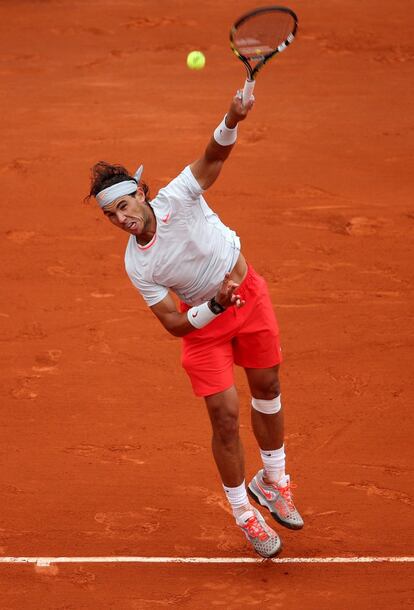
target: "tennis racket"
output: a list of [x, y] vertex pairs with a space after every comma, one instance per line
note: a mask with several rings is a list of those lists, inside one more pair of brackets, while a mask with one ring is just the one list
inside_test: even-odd
[[230, 42], [232, 51], [245, 65], [247, 72], [247, 77], [243, 91], [243, 104], [247, 103], [251, 97], [255, 84], [255, 78], [260, 69], [273, 57], [287, 48], [294, 40], [298, 27], [298, 20], [296, 14], [289, 8], [277, 6], [270, 6], [256, 9], [249, 12], [240, 17], [233, 25], [230, 32]]

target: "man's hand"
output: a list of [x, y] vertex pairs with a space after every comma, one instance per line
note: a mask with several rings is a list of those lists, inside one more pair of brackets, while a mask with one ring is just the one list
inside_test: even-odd
[[238, 122], [243, 121], [252, 108], [254, 104], [254, 96], [244, 106], [242, 100], [242, 90], [239, 90], [233, 99], [226, 117], [226, 126], [231, 129], [236, 126]]
[[215, 297], [216, 302], [220, 304], [222, 307], [226, 308], [230, 306], [235, 306], [239, 308], [245, 305], [245, 301], [236, 292], [239, 285], [229, 278], [231, 274], [227, 273]]

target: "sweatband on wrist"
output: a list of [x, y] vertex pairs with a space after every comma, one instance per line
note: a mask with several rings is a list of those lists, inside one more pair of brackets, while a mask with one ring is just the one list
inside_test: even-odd
[[227, 114], [214, 132], [214, 138], [216, 142], [222, 146], [229, 146], [235, 143], [237, 139], [237, 129], [238, 125], [231, 129], [226, 126], [225, 121]]
[[191, 308], [187, 311], [187, 317], [191, 325], [198, 329], [202, 328], [208, 324], [214, 319], [217, 318], [217, 314], [214, 314], [210, 309], [207, 302], [202, 304]]

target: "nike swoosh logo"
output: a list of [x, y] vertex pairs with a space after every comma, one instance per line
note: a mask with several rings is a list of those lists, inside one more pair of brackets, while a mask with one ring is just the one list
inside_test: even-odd
[[193, 319], [194, 318], [197, 317], [198, 313], [198, 310], [197, 312], [192, 314]]
[[267, 500], [271, 501], [273, 498], [273, 493], [268, 491], [264, 489], [263, 488], [260, 484], [257, 484], [259, 488], [266, 498]]

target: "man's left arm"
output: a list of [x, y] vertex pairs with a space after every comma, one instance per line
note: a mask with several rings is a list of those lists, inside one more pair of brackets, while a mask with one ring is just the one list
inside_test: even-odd
[[229, 156], [237, 137], [237, 127], [238, 123], [244, 120], [254, 104], [254, 99], [249, 101], [244, 107], [241, 97], [238, 93], [233, 99], [228, 112], [222, 122], [216, 129], [202, 157], [191, 164], [190, 168], [196, 180], [203, 190], [208, 189], [215, 181], [219, 175], [224, 162]]

